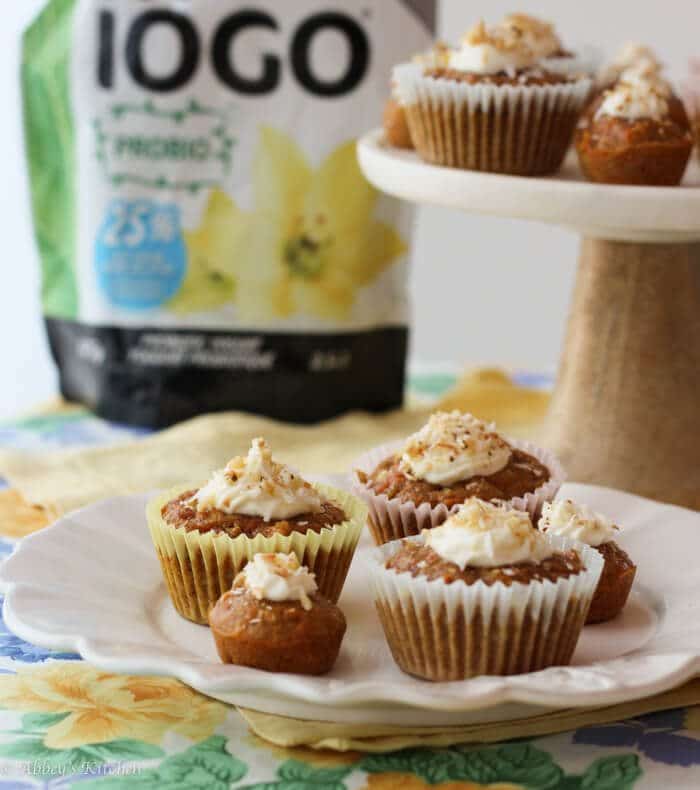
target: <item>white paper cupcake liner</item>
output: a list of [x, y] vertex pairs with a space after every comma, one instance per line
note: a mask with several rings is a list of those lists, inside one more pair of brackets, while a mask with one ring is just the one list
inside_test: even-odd
[[[397, 499], [390, 499], [384, 494], [376, 494], [369, 486], [362, 483], [357, 474], [358, 470], [368, 475], [372, 473], [380, 463], [397, 452], [404, 444], [400, 441], [378, 447], [369, 451], [354, 463], [352, 477], [352, 492], [367, 504], [369, 512], [368, 524], [376, 544], [381, 545], [401, 538], [418, 535], [424, 530], [438, 526], [459, 509], [460, 503], [449, 509], [443, 504], [433, 507], [427, 502], [417, 506], [411, 502], [402, 502]], [[554, 454], [527, 441], [507, 439], [511, 446], [533, 456], [550, 471], [550, 479], [533, 492], [506, 501], [506, 506], [529, 513], [535, 523], [545, 503], [553, 500], [566, 479], [565, 471]]]
[[556, 551], [577, 550], [586, 568], [581, 573], [553, 582], [547, 580], [507, 585], [499, 583], [490, 586], [480, 581], [470, 586], [461, 581], [448, 584], [386, 569], [384, 562], [400, 548], [401, 540], [374, 550], [371, 562], [371, 576], [375, 603], [392, 654], [399, 667], [406, 673], [432, 681], [458, 681], [481, 675], [511, 675], [537, 671], [552, 666], [564, 666], [570, 664], [603, 568], [603, 560], [599, 553], [585, 545], [556, 536], [547, 538]]
[[572, 82], [541, 85], [515, 85], [471, 84], [450, 79], [425, 76], [422, 68], [413, 64], [402, 64], [394, 69], [395, 90], [401, 104], [405, 106], [410, 133], [418, 153], [425, 161], [445, 166], [496, 173], [530, 176], [551, 174], [559, 169], [571, 143], [577, 122], [590, 94], [592, 79], [582, 78]]

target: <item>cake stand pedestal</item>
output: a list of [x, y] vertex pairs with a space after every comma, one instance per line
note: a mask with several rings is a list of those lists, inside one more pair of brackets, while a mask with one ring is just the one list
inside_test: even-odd
[[700, 509], [700, 169], [693, 163], [681, 188], [620, 187], [585, 183], [571, 158], [557, 177], [529, 179], [453, 170], [424, 164], [415, 154], [386, 147], [378, 130], [365, 136], [358, 145], [360, 163], [367, 177], [378, 189], [407, 200], [494, 215], [530, 219], [574, 229], [582, 234], [580, 263], [559, 376], [541, 440], [559, 454], [572, 480], [609, 486], [679, 505]]

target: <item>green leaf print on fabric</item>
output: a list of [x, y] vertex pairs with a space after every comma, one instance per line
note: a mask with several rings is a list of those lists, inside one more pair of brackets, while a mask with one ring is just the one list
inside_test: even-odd
[[239, 788], [239, 790], [347, 790], [343, 780], [354, 770], [352, 766], [324, 769], [318, 769], [301, 762], [291, 760], [280, 765], [277, 772], [278, 780], [266, 783], [258, 783]]
[[411, 387], [416, 394], [426, 397], [435, 398], [439, 398], [456, 385], [458, 378], [456, 374], [452, 373], [438, 373], [434, 374], [424, 373], [425, 374], [418, 373], [411, 375]]
[[21, 730], [5, 731], [4, 735], [13, 735], [18, 736], [13, 740], [0, 744], [0, 758], [17, 761], [38, 763], [47, 774], [64, 775], [69, 772], [81, 772], [88, 764], [95, 767], [117, 762], [140, 761], [162, 758], [165, 753], [160, 747], [140, 741], [124, 739], [67, 749], [53, 749], [45, 745], [46, 730], [71, 715], [67, 713], [46, 714], [42, 713], [28, 713], [23, 716]]
[[390, 754], [371, 755], [363, 759], [359, 767], [367, 773], [384, 773], [413, 774], [430, 784], [437, 784], [455, 780], [467, 778], [464, 774], [465, 761], [463, 755], [454, 750], [436, 751], [421, 749], [410, 749]]
[[229, 753], [226, 747], [227, 739], [222, 736], [214, 736], [178, 754], [167, 758], [156, 768], [143, 770], [139, 774], [109, 777], [80, 783], [81, 790], [97, 788], [152, 790], [229, 790], [232, 785], [242, 779], [247, 772], [247, 766]]
[[526, 743], [514, 743], [492, 748], [456, 747], [444, 750], [412, 749], [385, 755], [368, 755], [356, 766], [368, 774], [413, 775], [430, 787], [454, 782], [467, 782], [486, 787], [498, 784], [514, 785], [529, 790], [631, 790], [643, 773], [634, 754], [600, 759], [593, 763], [583, 775], [567, 775], [548, 753]]
[[465, 779], [484, 784], [499, 782], [509, 782], [538, 790], [547, 790], [558, 787], [564, 773], [548, 753], [540, 750], [527, 743], [518, 743], [487, 750], [483, 749], [467, 752], [463, 752], [465, 759]]
[[553, 761], [550, 755], [527, 744], [512, 744], [497, 748], [469, 750], [463, 747], [439, 752], [416, 749], [389, 755], [380, 755], [364, 758], [360, 767], [368, 773], [412, 773], [431, 785], [454, 781], [468, 781], [486, 785], [498, 782], [508, 782], [539, 790], [549, 790], [558, 786], [564, 773]]
[[69, 715], [68, 713], [27, 713], [22, 718], [22, 732], [27, 735], [39, 733], [44, 734], [48, 728], [61, 721]]
[[638, 757], [632, 754], [599, 759], [590, 766], [582, 777], [581, 790], [630, 790], [642, 775], [642, 771], [639, 765]]

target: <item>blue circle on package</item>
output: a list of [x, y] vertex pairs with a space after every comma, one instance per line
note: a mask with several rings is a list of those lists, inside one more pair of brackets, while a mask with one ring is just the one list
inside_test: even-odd
[[176, 204], [163, 204], [144, 199], [131, 201], [117, 200], [110, 202], [105, 220], [99, 230], [95, 248], [95, 263], [99, 287], [111, 305], [128, 310], [145, 310], [159, 307], [174, 297], [180, 289], [185, 277], [187, 265], [187, 252], [182, 231], [180, 209]]

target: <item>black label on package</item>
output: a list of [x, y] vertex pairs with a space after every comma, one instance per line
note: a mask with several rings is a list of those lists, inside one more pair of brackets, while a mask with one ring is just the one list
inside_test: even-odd
[[408, 333], [404, 328], [385, 328], [350, 334], [290, 334], [92, 327], [64, 320], [48, 319], [47, 324], [52, 353], [59, 367], [61, 390], [66, 399], [82, 402], [111, 421], [161, 428], [206, 412], [240, 410], [290, 422], [309, 423], [332, 418], [363, 404], [368, 411], [381, 412], [402, 406]]

